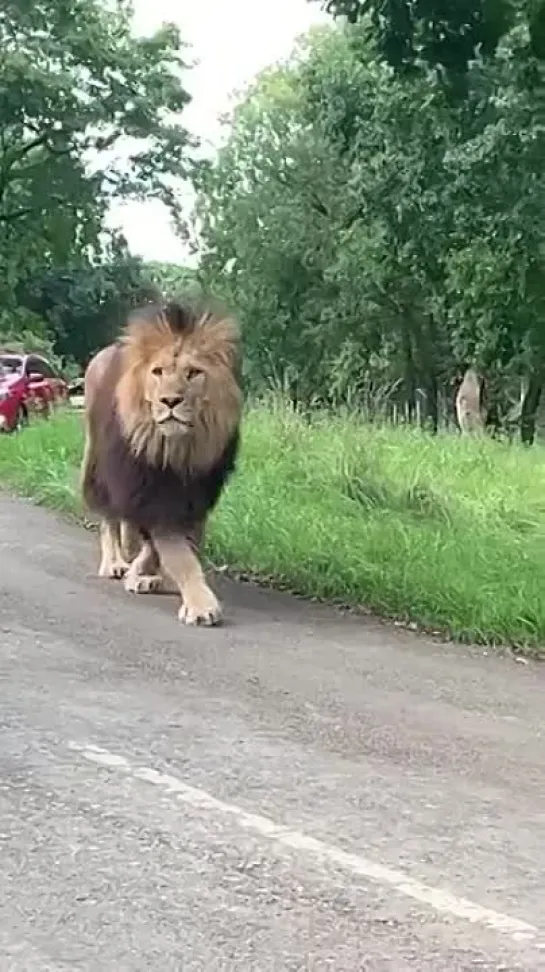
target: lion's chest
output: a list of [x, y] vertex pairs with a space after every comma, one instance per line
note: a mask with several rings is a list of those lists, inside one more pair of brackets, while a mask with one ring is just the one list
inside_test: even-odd
[[109, 513], [115, 518], [125, 520], [143, 529], [151, 531], [159, 529], [183, 530], [203, 520], [218, 500], [224, 484], [234, 465], [238, 442], [235, 437], [216, 466], [205, 473], [191, 475], [178, 472], [170, 467], [164, 468], [152, 467], [142, 458], [133, 455], [120, 435], [109, 436], [109, 445], [103, 454], [98, 473], [103, 497]]

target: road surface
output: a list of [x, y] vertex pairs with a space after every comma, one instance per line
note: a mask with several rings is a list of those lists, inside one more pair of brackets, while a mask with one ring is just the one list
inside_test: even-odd
[[96, 580], [96, 538], [42, 510], [5, 497], [0, 500], [0, 842], [0, 969], [4, 972], [350, 972], [437, 972], [545, 970], [545, 669], [464, 649], [438, 645], [366, 620], [338, 617], [328, 609], [225, 582], [219, 587], [228, 610], [225, 627], [214, 631], [185, 629], [176, 621], [173, 597], [130, 597], [118, 583]]

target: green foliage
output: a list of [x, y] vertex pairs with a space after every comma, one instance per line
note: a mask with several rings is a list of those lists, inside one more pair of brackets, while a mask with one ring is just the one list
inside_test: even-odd
[[70, 358], [65, 359], [56, 352], [54, 341], [47, 337], [46, 324], [35, 315], [23, 310], [17, 309], [13, 316], [6, 315], [0, 318], [0, 350], [17, 354], [23, 354], [32, 352], [43, 355], [53, 366], [56, 370], [67, 379], [78, 373], [74, 363]]
[[[518, 396], [522, 377], [539, 383], [545, 364], [545, 249], [545, 158], [538, 66], [530, 70], [527, 23], [500, 31], [494, 43], [480, 48], [482, 57], [465, 65], [465, 97], [452, 99], [452, 91], [435, 73], [392, 71], [380, 52], [380, 28], [358, 14], [356, 22], [313, 31], [287, 64], [264, 72], [234, 111], [226, 141], [215, 163], [199, 175], [196, 218], [200, 231], [203, 280], [228, 295], [239, 309], [245, 326], [249, 381], [257, 388], [272, 382], [303, 401], [356, 401], [361, 405], [385, 400], [410, 418], [418, 412], [434, 428], [451, 412], [456, 380], [469, 362], [486, 373], [490, 400], [501, 393], [504, 413]], [[463, 3], [449, 17], [465, 16]]]
[[138, 263], [128, 257], [123, 243], [105, 230], [105, 217], [111, 198], [139, 199], [156, 197], [167, 204], [179, 225], [180, 213], [173, 179], [186, 177], [190, 169], [192, 142], [180, 119], [189, 98], [180, 81], [184, 54], [177, 28], [167, 25], [150, 37], [136, 37], [132, 31], [132, 7], [124, 0], [112, 4], [102, 0], [5, 0], [0, 11], [0, 114], [2, 125], [0, 144], [0, 306], [13, 319], [18, 303], [39, 316], [58, 352], [82, 359], [102, 341], [140, 287], [152, 287]]
[[[171, 25], [150, 38], [136, 38], [131, 34], [130, 9], [125, 3], [107, 6], [98, 0], [40, 0], [32, 5], [24, 0], [11, 0], [3, 5], [0, 21], [1, 64], [0, 69], [0, 100], [3, 128], [0, 191], [2, 225], [18, 227], [38, 212], [47, 219], [55, 244], [67, 246], [67, 230], [85, 232], [84, 211], [96, 194], [103, 206], [108, 194], [132, 196], [157, 195], [175, 205], [168, 177], [186, 171], [188, 134], [175, 120], [189, 99], [178, 79], [181, 66], [180, 37]], [[132, 139], [124, 166], [112, 166], [111, 159], [122, 137]], [[91, 175], [87, 169], [86, 157], [93, 160]], [[97, 215], [96, 206], [90, 208], [89, 218]], [[63, 226], [64, 241], [57, 231]]]
[[47, 331], [59, 355], [75, 359], [79, 364], [84, 364], [90, 355], [113, 339], [124, 322], [127, 313], [132, 306], [155, 299], [159, 293], [147, 274], [142, 261], [127, 254], [119, 253], [103, 264], [51, 269], [36, 275], [17, 291], [19, 303], [29, 308], [46, 322]]
[[379, 52], [397, 71], [407, 72], [418, 64], [441, 69], [450, 81], [456, 84], [467, 71], [470, 63], [476, 59], [494, 56], [502, 39], [515, 24], [525, 17], [535, 50], [540, 50], [542, 17], [545, 12], [544, 0], [534, 0], [533, 4], [522, 0], [457, 0], [453, 2], [442, 0], [310, 0], [319, 3], [335, 17], [344, 17], [352, 24], [367, 20], [372, 24]]
[[145, 266], [145, 271], [149, 278], [158, 289], [163, 296], [173, 296], [190, 292], [198, 288], [197, 272], [192, 268], [172, 263], [153, 261], [148, 261]]

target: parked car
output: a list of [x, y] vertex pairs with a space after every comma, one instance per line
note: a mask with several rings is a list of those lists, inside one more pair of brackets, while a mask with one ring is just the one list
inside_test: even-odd
[[0, 431], [11, 432], [25, 424], [31, 414], [40, 414], [47, 417], [54, 406], [68, 398], [68, 385], [45, 358], [37, 354], [25, 354], [2, 352], [0, 356]]

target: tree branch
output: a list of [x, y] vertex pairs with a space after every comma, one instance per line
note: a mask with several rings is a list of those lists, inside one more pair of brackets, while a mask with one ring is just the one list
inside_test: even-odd
[[[18, 209], [9, 210], [5, 212], [0, 211], [0, 223], [7, 224], [11, 224], [27, 216], [42, 214], [47, 207], [43, 205], [35, 206], [22, 207]], [[48, 198], [48, 204], [55, 203], [61, 205], [66, 203], [60, 195], [50, 195]]]
[[15, 222], [19, 219], [30, 215], [37, 214], [43, 211], [43, 207], [25, 207], [16, 210], [12, 210], [4, 213], [0, 212], [0, 223], [7, 224], [11, 224]]

